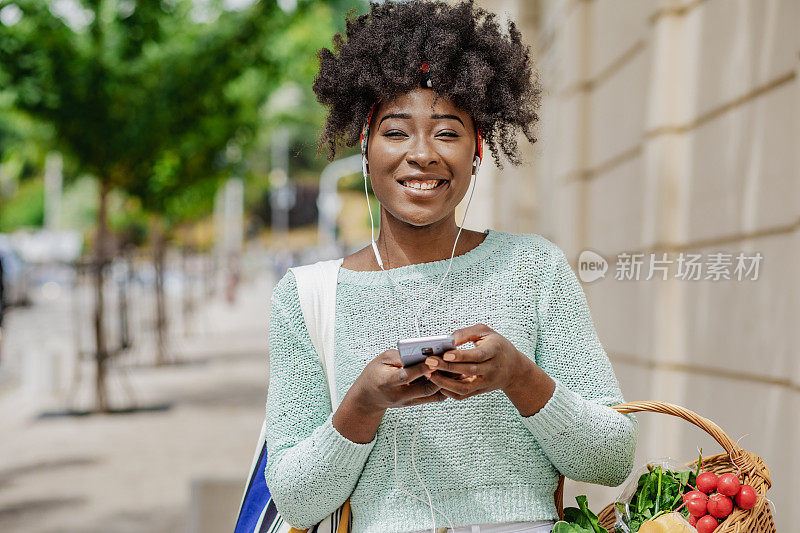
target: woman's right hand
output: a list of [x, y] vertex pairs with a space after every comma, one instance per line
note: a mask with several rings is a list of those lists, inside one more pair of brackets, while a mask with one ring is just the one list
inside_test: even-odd
[[419, 364], [408, 367], [403, 366], [399, 353], [395, 348], [382, 353], [368, 363], [342, 400], [333, 418], [333, 424], [339, 433], [353, 442], [362, 443], [370, 442], [375, 436], [383, 416], [388, 408], [411, 406], [441, 401], [448, 398], [440, 391], [440, 387], [426, 378], [434, 371], [424, 364]]
[[435, 371], [424, 364], [419, 364], [404, 368], [398, 350], [390, 348], [368, 363], [353, 385], [359, 401], [366, 405], [382, 411], [394, 407], [404, 407], [440, 401], [448, 398], [440, 391], [440, 387], [427, 379]]

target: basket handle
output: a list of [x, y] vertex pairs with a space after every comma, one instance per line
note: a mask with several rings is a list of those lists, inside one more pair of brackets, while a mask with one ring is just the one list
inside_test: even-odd
[[757, 472], [769, 482], [769, 473], [760, 465], [755, 462], [749, 453], [740, 448], [716, 423], [686, 408], [670, 403], [655, 401], [637, 401], [616, 405], [610, 407], [623, 414], [645, 411], [671, 415], [685, 420], [704, 430], [716, 440], [730, 456], [732, 463], [744, 471]]
[[695, 413], [692, 411], [677, 405], [664, 402], [652, 401], [637, 401], [616, 405], [610, 407], [623, 414], [645, 411], [672, 415], [683, 419], [697, 426], [705, 431], [709, 434], [729, 453], [739, 448], [735, 442], [716, 424], [712, 421]]

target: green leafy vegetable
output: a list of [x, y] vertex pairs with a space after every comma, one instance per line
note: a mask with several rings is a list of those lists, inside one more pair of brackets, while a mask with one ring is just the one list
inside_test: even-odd
[[[682, 505], [682, 495], [693, 487], [696, 483], [697, 472], [664, 470], [661, 466], [648, 465], [648, 472], [640, 476], [637, 484], [637, 488], [629, 505], [618, 502], [617, 506], [623, 517], [623, 521], [633, 533], [638, 531], [643, 522], [653, 519], [659, 515], [675, 510]], [[684, 507], [680, 512], [688, 518], [688, 512]]]
[[702, 463], [702, 448], [700, 448], [699, 451], [699, 457], [697, 463], [695, 474], [695, 478], [698, 474], [699, 475]]
[[580, 526], [574, 524], [570, 524], [564, 521], [558, 521], [555, 525], [551, 533], [594, 533], [591, 529], [587, 529]]
[[589, 509], [586, 495], [580, 495], [575, 498], [580, 508], [570, 507], [564, 509], [564, 516], [565, 520], [557, 522], [554, 527], [553, 533], [609, 533], [606, 529], [600, 526], [598, 517]]

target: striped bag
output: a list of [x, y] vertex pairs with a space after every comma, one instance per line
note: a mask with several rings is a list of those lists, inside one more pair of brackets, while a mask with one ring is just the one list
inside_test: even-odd
[[[342, 258], [292, 268], [296, 281], [302, 312], [309, 334], [326, 374], [333, 410], [338, 404], [335, 383], [333, 355], [336, 283]], [[349, 500], [321, 522], [308, 530], [294, 528], [283, 520], [270, 496], [264, 475], [267, 458], [266, 440], [266, 418], [262, 425], [261, 432], [240, 506], [234, 533], [301, 533], [307, 531], [311, 533], [350, 533], [352, 526]]]

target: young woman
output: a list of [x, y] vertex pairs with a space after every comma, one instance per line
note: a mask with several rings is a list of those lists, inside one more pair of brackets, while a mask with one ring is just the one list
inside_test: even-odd
[[[346, 38], [336, 35], [334, 52], [323, 48], [314, 91], [330, 113], [320, 142], [328, 145], [331, 160], [341, 139], [354, 146], [364, 125], [366, 170], [381, 208], [378, 242], [344, 258], [337, 280], [335, 337], [336, 389], [342, 402], [333, 410], [324, 373], [305, 326], [293, 274], [287, 273], [277, 284], [271, 302], [266, 481], [283, 518], [297, 527], [309, 528], [350, 498], [354, 532], [383, 533], [422, 531], [445, 526], [468, 532], [549, 532], [558, 516], [553, 496], [560, 475], [592, 483], [619, 485], [631, 471], [637, 435], [636, 420], [608, 407], [623, 401], [615, 375], [596, 333], [583, 291], [560, 248], [538, 234], [459, 230], [454, 209], [465, 196], [480, 160], [482, 137], [499, 163], [500, 150], [512, 164], [520, 164], [514, 135], [521, 130], [531, 143], [540, 91], [533, 79], [529, 54], [512, 22], [504, 34], [492, 15], [467, 3], [413, 1], [370, 5], [370, 13], [347, 21]], [[453, 333], [457, 349], [404, 368], [396, 348], [398, 339]]]

